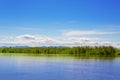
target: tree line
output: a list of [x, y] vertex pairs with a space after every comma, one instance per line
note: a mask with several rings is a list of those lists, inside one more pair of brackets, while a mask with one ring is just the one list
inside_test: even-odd
[[22, 48], [15, 48], [11, 47], [7, 48], [0, 48], [0, 53], [19, 53], [23, 54], [21, 53], [26, 54], [24, 53], [29, 54], [67, 54], [74, 55], [89, 56], [93, 56], [91, 55], [95, 56], [93, 55], [102, 56], [114, 56], [118, 54], [116, 54], [119, 50], [120, 52], [120, 50], [117, 49], [111, 46], [107, 46], [93, 47], [86, 46], [82, 47], [36, 47]]

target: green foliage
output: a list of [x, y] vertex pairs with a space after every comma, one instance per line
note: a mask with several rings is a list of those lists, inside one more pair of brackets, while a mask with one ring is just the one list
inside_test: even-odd
[[47, 47], [45, 48], [41, 47], [37, 47], [23, 48], [11, 48], [13, 47], [7, 48], [0, 48], [0, 53], [20, 53], [23, 54], [21, 53], [25, 54], [23, 53], [32, 54], [68, 54], [72, 55], [87, 56], [93, 56], [91, 55], [95, 56], [93, 55], [100, 56], [115, 56], [117, 51], [118, 54], [120, 54], [120, 50], [112, 47], [110, 46], [106, 46], [96, 47], [92, 47], [86, 46], [84, 47], [70, 47], [72, 48], [68, 47], [58, 47], [60, 48], [56, 47]]

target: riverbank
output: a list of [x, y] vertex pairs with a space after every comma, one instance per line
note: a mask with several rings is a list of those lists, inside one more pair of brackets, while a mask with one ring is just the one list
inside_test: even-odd
[[0, 48], [0, 51], [1, 55], [18, 55], [16, 54], [20, 55], [18, 54], [25, 55], [54, 55], [52, 54], [57, 55], [70, 55], [74, 56], [72, 55], [77, 56], [119, 56], [120, 54], [120, 49], [119, 49], [109, 46], [93, 47], [83, 46], [85, 47], [36, 47], [20, 48], [15, 48], [11, 47], [7, 48]]

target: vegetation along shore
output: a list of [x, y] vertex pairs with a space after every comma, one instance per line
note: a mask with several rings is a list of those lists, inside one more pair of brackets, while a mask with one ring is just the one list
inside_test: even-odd
[[27, 55], [31, 54], [29, 55], [34, 54], [32, 55], [36, 54], [34, 55], [44, 54], [42, 55], [47, 54], [45, 55], [50, 54], [68, 54], [72, 55], [85, 56], [119, 56], [120, 54], [120, 49], [115, 48], [111, 46], [105, 46], [93, 47], [86, 46], [82, 47], [35, 47], [21, 48], [16, 48], [12, 47], [6, 48], [0, 48], [0, 53], [3, 54], [11, 54], [9, 53], [14, 54], [18, 54], [16, 53], [23, 54], [29, 54]]

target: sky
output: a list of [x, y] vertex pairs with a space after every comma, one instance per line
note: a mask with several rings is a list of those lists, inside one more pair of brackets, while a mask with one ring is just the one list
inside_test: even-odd
[[120, 36], [119, 38], [120, 32], [120, 5], [120, 0], [0, 0], [0, 46], [30, 46], [34, 47], [39, 46], [98, 46], [105, 45], [109, 46], [120, 47]]

